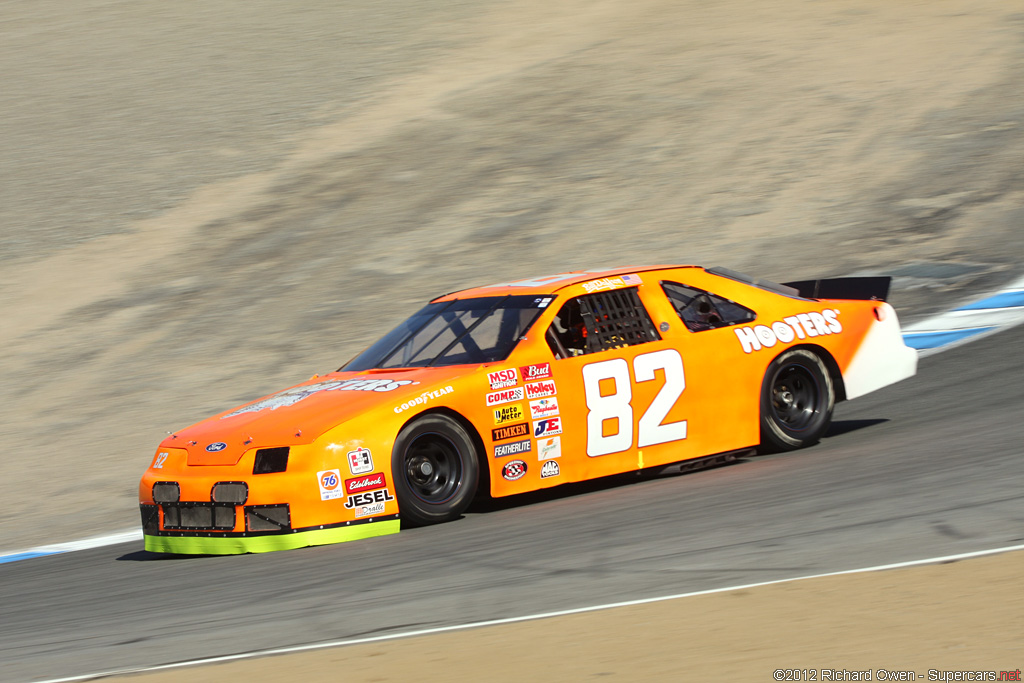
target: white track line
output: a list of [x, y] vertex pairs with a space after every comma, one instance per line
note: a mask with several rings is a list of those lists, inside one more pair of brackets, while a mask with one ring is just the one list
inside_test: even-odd
[[523, 616], [453, 625], [392, 634], [296, 646], [184, 661], [170, 664], [117, 670], [64, 678], [43, 680], [36, 683], [64, 683], [93, 680], [115, 676], [163, 671], [193, 666], [216, 664], [262, 657], [287, 654], [445, 633], [483, 627], [510, 624], [660, 602], [698, 596], [827, 577], [872, 572], [949, 562], [1015, 551], [1024, 550], [1023, 544], [1012, 546], [855, 569], [684, 593]]

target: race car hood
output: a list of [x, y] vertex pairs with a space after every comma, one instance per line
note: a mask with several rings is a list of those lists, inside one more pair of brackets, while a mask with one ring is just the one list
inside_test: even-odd
[[450, 368], [421, 368], [390, 371], [337, 372], [315, 377], [304, 383], [225, 412], [172, 434], [160, 446], [167, 448], [180, 448], [188, 451], [188, 465], [234, 465], [245, 451], [255, 448], [308, 444], [328, 430], [360, 414], [377, 409], [390, 410], [426, 394], [451, 391], [446, 382], [463, 373]]

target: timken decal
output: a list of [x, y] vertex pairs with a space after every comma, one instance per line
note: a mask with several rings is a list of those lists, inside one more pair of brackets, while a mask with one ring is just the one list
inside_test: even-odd
[[530, 436], [530, 428], [527, 422], [520, 423], [496, 428], [492, 430], [492, 441], [496, 442], [518, 437]]
[[517, 401], [523, 400], [524, 396], [524, 390], [521, 386], [515, 388], [507, 389], [486, 394], [486, 406], [492, 406]]
[[507, 406], [494, 409], [494, 425], [500, 425], [509, 422], [519, 421], [524, 419], [524, 412], [520, 403], [515, 405]]
[[372, 490], [387, 487], [386, 480], [384, 473], [378, 473], [372, 475], [347, 479], [345, 482], [346, 493], [351, 494], [359, 491]]
[[519, 381], [518, 372], [516, 368], [509, 368], [488, 373], [488, 382], [492, 390], [516, 386]]
[[774, 346], [778, 343], [786, 344], [795, 340], [841, 333], [844, 329], [837, 318], [840, 313], [839, 309], [826, 309], [820, 312], [801, 313], [767, 325], [746, 326], [735, 328], [735, 332], [745, 353], [749, 353]]

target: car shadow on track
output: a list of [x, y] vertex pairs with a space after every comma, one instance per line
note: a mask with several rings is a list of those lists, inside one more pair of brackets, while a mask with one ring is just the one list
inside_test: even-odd
[[827, 439], [845, 434], [851, 432], [889, 422], [889, 419], [879, 418], [874, 419], [865, 419], [843, 420], [834, 421], [822, 439]]

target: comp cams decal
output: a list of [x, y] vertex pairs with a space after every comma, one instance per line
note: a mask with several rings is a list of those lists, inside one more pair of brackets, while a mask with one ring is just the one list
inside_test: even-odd
[[499, 425], [507, 423], [520, 421], [524, 419], [524, 412], [520, 403], [515, 405], [505, 406], [494, 409], [494, 424]]
[[527, 468], [527, 463], [522, 460], [512, 460], [505, 464], [502, 469], [502, 474], [503, 478], [509, 481], [515, 481], [522, 478], [526, 474]]
[[515, 368], [508, 368], [488, 373], [488, 381], [491, 389], [494, 390], [516, 386], [519, 381], [518, 370]]
[[532, 450], [532, 441], [529, 439], [518, 441], [494, 445], [494, 457], [497, 458], [521, 454]]
[[840, 333], [844, 330], [838, 319], [840, 309], [826, 309], [820, 312], [801, 313], [767, 325], [746, 326], [735, 328], [735, 332], [745, 353], [772, 347], [779, 343], [789, 343], [795, 340]]
[[430, 400], [438, 398], [454, 391], [453, 386], [447, 386], [434, 391], [425, 391], [419, 396], [403, 403], [399, 406], [394, 407], [394, 413], [400, 413], [406, 410], [426, 403]]
[[371, 450], [364, 448], [359, 448], [347, 453], [349, 467], [351, 474], [356, 475], [372, 472], [374, 468], [372, 459]]
[[517, 401], [523, 400], [525, 394], [523, 387], [517, 387], [489, 393], [486, 396], [486, 406], [492, 406]]
[[513, 438], [529, 436], [530, 432], [530, 427], [528, 423], [525, 422], [492, 429], [492, 441], [497, 442]]
[[559, 476], [560, 474], [560, 469], [558, 463], [552, 460], [544, 463], [541, 468], [540, 475], [541, 479]]
[[251, 412], [257, 412], [267, 409], [272, 410], [293, 405], [310, 396], [325, 391], [365, 391], [386, 392], [395, 390], [402, 386], [419, 383], [412, 380], [395, 380], [387, 378], [369, 379], [331, 380], [296, 387], [289, 389], [233, 411], [223, 416], [224, 419]]

